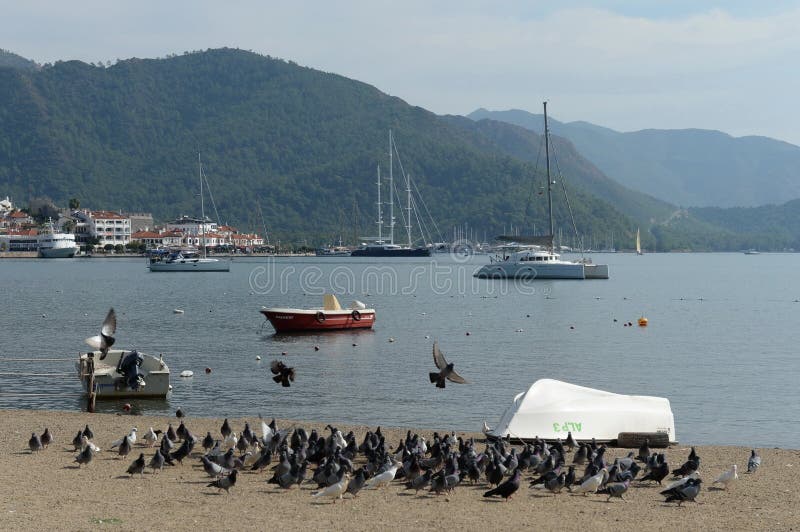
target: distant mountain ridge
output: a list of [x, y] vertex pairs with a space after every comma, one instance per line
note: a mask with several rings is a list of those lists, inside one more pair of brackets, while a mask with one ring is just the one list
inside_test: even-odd
[[0, 49], [0, 68], [5, 67], [15, 68], [23, 70], [36, 70], [40, 68], [37, 63], [7, 50]]
[[[563, 123], [552, 119], [551, 131], [570, 140], [581, 154], [593, 163], [608, 176], [631, 189], [643, 192], [670, 203], [687, 207], [745, 207], [779, 203], [800, 197], [800, 147], [781, 141], [764, 137], [749, 136], [736, 138], [718, 131], [697, 129], [671, 130], [649, 129], [626, 133], [584, 122]], [[522, 110], [494, 111], [479, 109], [467, 115], [476, 121], [485, 118], [502, 121], [540, 132], [543, 126], [542, 116]]]

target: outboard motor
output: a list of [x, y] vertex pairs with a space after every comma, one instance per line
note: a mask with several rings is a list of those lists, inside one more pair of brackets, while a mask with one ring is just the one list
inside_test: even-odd
[[135, 390], [139, 390], [140, 385], [144, 385], [144, 381], [138, 369], [143, 362], [143, 357], [135, 350], [128, 353], [121, 358], [117, 370], [123, 377], [128, 388]]

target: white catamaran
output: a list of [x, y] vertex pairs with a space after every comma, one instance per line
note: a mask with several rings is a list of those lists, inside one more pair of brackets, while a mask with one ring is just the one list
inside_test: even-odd
[[474, 275], [480, 278], [519, 279], [609, 279], [608, 265], [594, 264], [587, 260], [573, 261], [564, 260], [555, 252], [554, 239], [554, 222], [552, 204], [552, 181], [550, 173], [549, 137], [546, 102], [544, 102], [544, 132], [546, 163], [548, 213], [549, 217], [549, 234], [541, 236], [517, 237], [501, 237], [507, 240], [516, 240], [520, 245], [518, 250], [508, 255], [502, 256], [479, 269]]

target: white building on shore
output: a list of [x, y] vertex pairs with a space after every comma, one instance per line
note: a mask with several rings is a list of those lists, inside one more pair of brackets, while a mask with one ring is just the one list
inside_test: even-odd
[[98, 238], [100, 247], [110, 244], [115, 246], [128, 244], [131, 240], [131, 221], [125, 214], [109, 211], [94, 211], [82, 210], [73, 212], [76, 223], [75, 233], [78, 240], [85, 242], [88, 237]]

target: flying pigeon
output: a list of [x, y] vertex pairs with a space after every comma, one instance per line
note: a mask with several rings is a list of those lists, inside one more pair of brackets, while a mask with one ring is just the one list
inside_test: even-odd
[[224, 489], [229, 495], [229, 489], [235, 485], [237, 477], [238, 472], [234, 469], [228, 476], [224, 476], [210, 483], [205, 487], [215, 487], [220, 490]]
[[294, 368], [286, 366], [282, 361], [277, 360], [273, 360], [270, 365], [270, 371], [274, 374], [273, 381], [280, 384], [284, 387], [290, 387], [290, 382], [294, 382], [296, 374]]
[[738, 480], [737, 465], [733, 464], [731, 468], [722, 473], [712, 484], [722, 483], [724, 489], [726, 489], [737, 480]]
[[40, 438], [36, 433], [32, 433], [31, 437], [29, 440], [28, 445], [31, 453], [38, 453], [44, 447]]
[[485, 492], [483, 496], [488, 497], [498, 495], [507, 500], [509, 500], [515, 492], [519, 489], [520, 483], [520, 471], [517, 467], [510, 478], [495, 488]]
[[438, 347], [438, 343], [436, 340], [433, 345], [433, 359], [436, 366], [440, 371], [438, 372], [429, 372], [430, 383], [435, 383], [437, 388], [445, 388], [445, 380], [449, 380], [454, 383], [465, 384], [468, 382], [454, 370], [454, 363], [448, 363], [443, 354]]
[[139, 457], [131, 463], [126, 472], [132, 476], [138, 473], [143, 476], [146, 463], [144, 458], [144, 454], [141, 452]]
[[100, 360], [103, 360], [107, 355], [108, 351], [115, 342], [114, 334], [115, 334], [117, 324], [115, 311], [112, 307], [108, 313], [102, 324], [100, 334], [96, 336], [88, 338], [85, 341], [89, 346], [101, 352]]
[[748, 461], [748, 465], [747, 470], [748, 473], [754, 473], [760, 467], [761, 463], [761, 457], [756, 453], [755, 449], [751, 449], [751, 455]]

